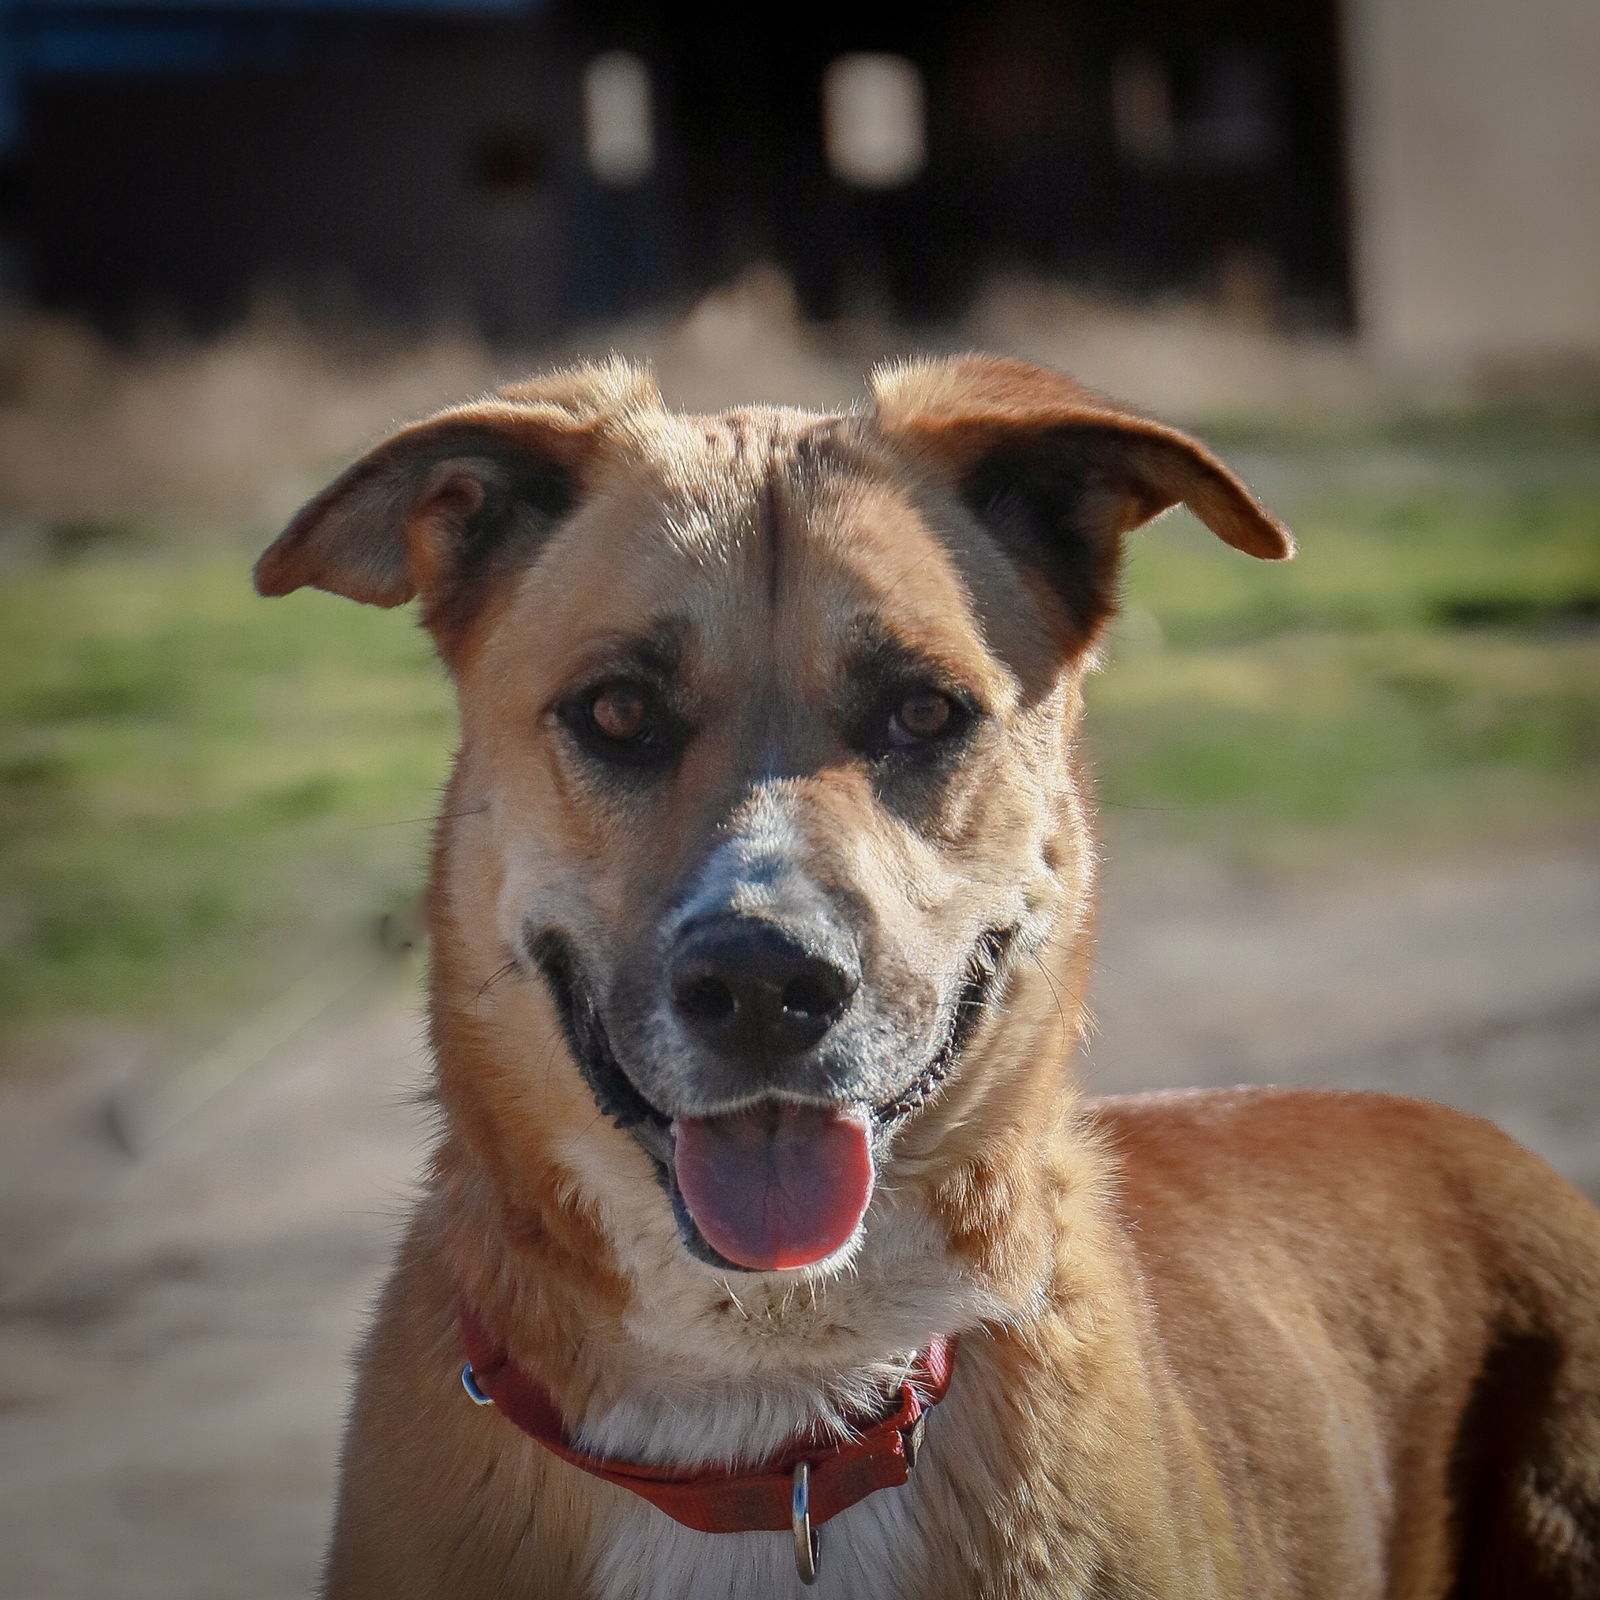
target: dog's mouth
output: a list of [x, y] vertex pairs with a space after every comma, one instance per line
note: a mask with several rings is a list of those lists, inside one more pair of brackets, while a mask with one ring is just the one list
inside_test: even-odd
[[913, 1082], [892, 1100], [881, 1104], [825, 1104], [771, 1100], [718, 1116], [669, 1118], [642, 1095], [614, 1055], [597, 1001], [569, 941], [553, 929], [531, 936], [527, 949], [555, 1000], [568, 1046], [601, 1112], [635, 1139], [653, 1163], [687, 1249], [700, 1260], [729, 1271], [792, 1270], [815, 1264], [845, 1248], [857, 1231], [871, 1198], [878, 1160], [897, 1128], [930, 1098], [959, 1061], [1000, 984], [1015, 929], [986, 931], [969, 954], [962, 985], [940, 1043]]

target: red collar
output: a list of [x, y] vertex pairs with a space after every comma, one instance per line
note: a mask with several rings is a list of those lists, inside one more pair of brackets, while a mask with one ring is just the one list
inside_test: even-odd
[[738, 1473], [716, 1464], [692, 1468], [650, 1465], [588, 1455], [573, 1447], [552, 1395], [513, 1361], [504, 1346], [492, 1341], [471, 1309], [462, 1305], [459, 1316], [462, 1341], [469, 1361], [462, 1380], [534, 1440], [571, 1465], [641, 1496], [685, 1526], [707, 1533], [790, 1530], [794, 1521], [793, 1491], [797, 1466], [809, 1463], [810, 1522], [817, 1527], [877, 1490], [905, 1484], [921, 1437], [921, 1419], [947, 1392], [953, 1367], [955, 1340], [939, 1338], [919, 1353], [901, 1386], [899, 1402], [891, 1414], [873, 1420], [852, 1420], [853, 1437], [848, 1442], [800, 1435], [759, 1465]]

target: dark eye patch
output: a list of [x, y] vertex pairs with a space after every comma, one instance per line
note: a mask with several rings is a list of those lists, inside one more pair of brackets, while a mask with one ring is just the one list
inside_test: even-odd
[[565, 700], [557, 710], [558, 719], [579, 749], [598, 763], [635, 772], [668, 767], [675, 761], [687, 738], [687, 727], [668, 702], [649, 685], [632, 679], [612, 679]]
[[872, 760], [927, 765], [951, 757], [986, 713], [976, 695], [950, 666], [892, 636], [875, 624], [862, 628], [863, 638], [848, 671], [841, 716], [848, 743]]
[[596, 651], [596, 661], [549, 710], [572, 744], [596, 766], [619, 776], [642, 777], [672, 767], [693, 732], [680, 704], [677, 681], [681, 653], [681, 631], [665, 624], [643, 637], [615, 641], [614, 648]]

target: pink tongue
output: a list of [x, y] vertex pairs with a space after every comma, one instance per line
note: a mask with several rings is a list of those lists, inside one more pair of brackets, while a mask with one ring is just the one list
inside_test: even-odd
[[833, 1255], [850, 1239], [870, 1201], [874, 1176], [865, 1114], [832, 1108], [773, 1105], [722, 1117], [680, 1119], [674, 1122], [676, 1182], [686, 1206], [707, 1242], [729, 1261], [753, 1270], [794, 1269]]

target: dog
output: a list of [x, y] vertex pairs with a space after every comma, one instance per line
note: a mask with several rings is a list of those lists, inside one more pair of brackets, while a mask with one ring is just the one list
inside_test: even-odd
[[1444, 1108], [1385, 1096], [1265, 1089], [1084, 1100], [1071, 1081], [1090, 959], [1096, 854], [1076, 743], [1084, 679], [1114, 608], [1122, 537], [1180, 501], [1235, 551], [1273, 561], [1293, 553], [1289, 533], [1203, 445], [1037, 366], [977, 356], [880, 369], [862, 408], [839, 416], [757, 407], [700, 417], [670, 413], [647, 374], [618, 361], [552, 375], [406, 427], [314, 498], [258, 562], [263, 595], [312, 586], [384, 607], [415, 599], [457, 690], [462, 737], [432, 856], [431, 1021], [441, 1139], [361, 1359], [325, 1587], [334, 1600], [709, 1600], [816, 1593], [859, 1600], [1593, 1600], [1600, 1595], [1600, 1214], [1494, 1127]]

